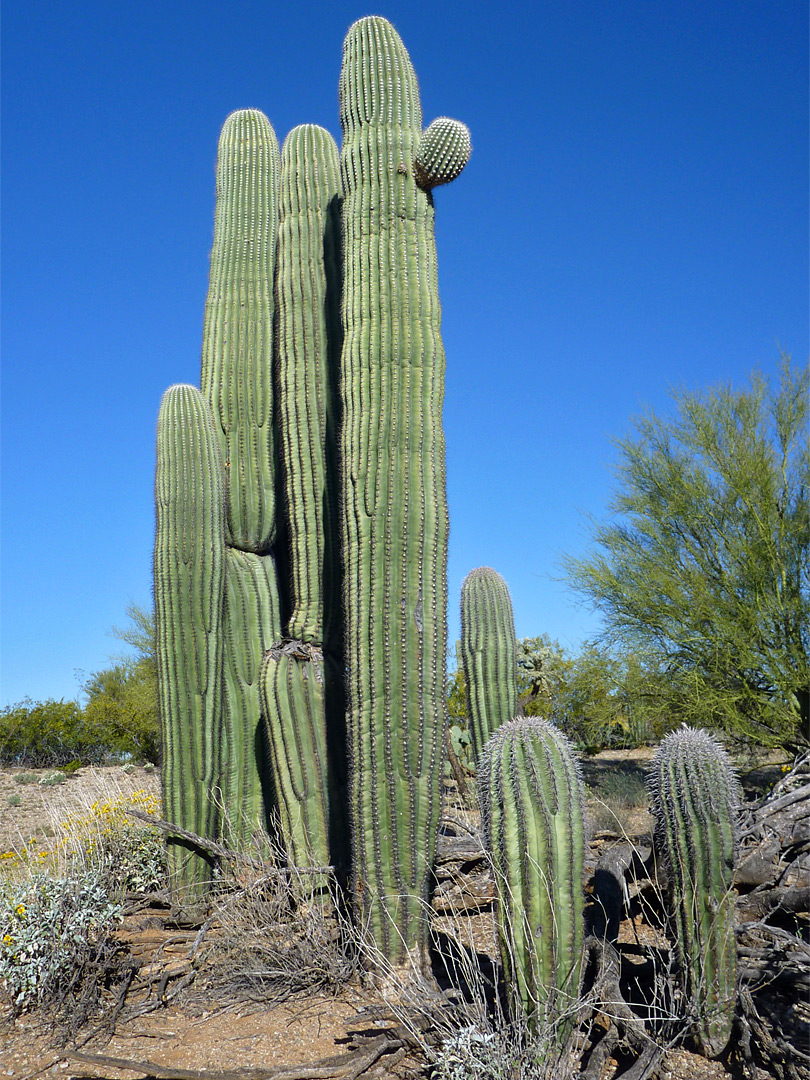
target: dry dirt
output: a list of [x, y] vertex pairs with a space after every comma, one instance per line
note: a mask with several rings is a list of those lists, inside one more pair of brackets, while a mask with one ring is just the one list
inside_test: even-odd
[[[232, 1002], [179, 997], [177, 1002], [118, 1025], [112, 1040], [88, 1043], [83, 1050], [138, 1062], [151, 1062], [174, 1068], [223, 1070], [301, 1065], [340, 1052], [347, 1044], [347, 1031], [372, 1029], [384, 1022], [363, 1016], [379, 999], [371, 992], [354, 985], [336, 997], [314, 994], [279, 1005], [258, 1007]], [[34, 838], [46, 848], [66, 814], [79, 813], [90, 804], [141, 790], [158, 792], [158, 775], [139, 769], [126, 773], [119, 768], [81, 770], [58, 787], [44, 788], [36, 784], [19, 785], [12, 777], [21, 770], [0, 770], [0, 853], [22, 846]], [[54, 1048], [48, 1015], [36, 1014], [11, 1019], [7, 1008], [0, 1020], [0, 1079], [31, 1080], [35, 1076], [131, 1078], [148, 1074], [148, 1069], [122, 1070], [70, 1059]], [[129, 917], [120, 935], [133, 952], [149, 947], [150, 933], [163, 944], [162, 963], [171, 965], [172, 949], [179, 958], [188, 954], [188, 939], [166, 945], [167, 929], [154, 933], [155, 912]], [[718, 1080], [727, 1075], [723, 1067], [680, 1050], [667, 1055], [660, 1075], [669, 1080]], [[592, 786], [601, 769], [622, 766], [640, 772], [647, 767], [649, 752], [608, 752], [585, 761], [586, 779]], [[629, 835], [638, 837], [650, 831], [650, 819], [645, 809], [637, 809], [624, 823]], [[370, 1071], [364, 1076], [414, 1076], [427, 1074], [407, 1070], [405, 1061], [396, 1073]]]

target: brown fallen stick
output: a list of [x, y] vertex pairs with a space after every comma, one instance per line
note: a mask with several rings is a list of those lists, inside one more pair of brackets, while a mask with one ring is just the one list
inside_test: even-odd
[[366, 1046], [362, 1052], [344, 1053], [319, 1060], [307, 1065], [227, 1070], [173, 1068], [149, 1061], [143, 1061], [77, 1052], [66, 1052], [64, 1058], [97, 1067], [112, 1068], [138, 1073], [149, 1080], [354, 1080], [379, 1060], [385, 1052], [401, 1050], [401, 1045], [384, 1034]]

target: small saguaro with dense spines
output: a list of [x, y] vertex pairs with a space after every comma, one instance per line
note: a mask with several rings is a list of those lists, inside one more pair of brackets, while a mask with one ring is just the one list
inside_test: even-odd
[[[156, 654], [158, 667], [159, 710], [163, 721], [163, 793], [165, 818], [183, 829], [202, 836], [215, 836], [217, 827], [216, 805], [210, 794], [217, 781], [221, 747], [222, 643], [222, 615], [225, 575], [225, 481], [217, 425], [206, 399], [195, 387], [180, 384], [167, 390], [161, 404], [157, 428], [156, 503], [156, 532], [154, 553]], [[180, 839], [168, 836], [169, 871], [176, 900], [183, 909], [194, 909], [203, 899], [213, 871], [209, 858]]]
[[424, 909], [440, 811], [440, 775], [445, 727], [446, 573], [448, 523], [445, 484], [445, 452], [441, 418], [444, 388], [444, 353], [441, 340], [432, 196], [417, 184], [415, 161], [422, 134], [419, 91], [410, 59], [396, 31], [384, 18], [370, 17], [355, 22], [345, 39], [339, 93], [343, 141], [342, 152], [344, 268], [343, 303], [344, 342], [341, 357], [341, 532], [344, 573], [344, 605], [355, 898], [374, 943], [391, 963], [399, 964], [426, 948]]
[[517, 662], [513, 610], [508, 587], [501, 575], [488, 566], [471, 570], [462, 584], [461, 599], [461, 634], [460, 649], [467, 691], [473, 748], [476, 758], [480, 755], [486, 742], [502, 723], [512, 720], [517, 714]]
[[732, 885], [736, 850], [736, 823], [740, 793], [736, 775], [727, 753], [709, 734], [685, 725], [665, 737], [655, 756], [648, 779], [655, 824], [655, 848], [665, 863], [670, 917], [694, 1039], [703, 1053], [710, 1057], [718, 1057], [728, 1045], [736, 1006], [736, 944], [734, 926], [734, 896]]
[[510, 1009], [525, 1018], [533, 1031], [556, 1025], [558, 1046], [564, 1045], [580, 990], [584, 935], [584, 786], [569, 742], [551, 723], [533, 718], [521, 718], [503, 723], [486, 745], [478, 765], [478, 789], [484, 839], [492, 857], [497, 891], [497, 920], [502, 960], [511, 994]]

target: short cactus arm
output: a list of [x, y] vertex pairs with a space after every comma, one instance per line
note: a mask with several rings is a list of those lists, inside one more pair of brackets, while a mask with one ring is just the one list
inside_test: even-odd
[[[183, 828], [204, 837], [216, 836], [217, 814], [213, 790], [217, 783], [221, 755], [222, 715], [222, 622], [225, 570], [225, 480], [217, 425], [206, 400], [195, 387], [183, 385], [171, 387], [163, 397], [158, 421], [156, 487], [156, 530], [154, 566], [158, 692], [164, 751], [162, 779], [165, 818]], [[168, 837], [168, 852], [173, 899], [183, 908], [193, 908], [203, 900], [213, 870], [208, 858], [182, 841]]]
[[736, 950], [732, 883], [736, 849], [736, 824], [739, 789], [733, 767], [724, 750], [706, 732], [683, 727], [664, 738], [653, 763], [649, 779], [657, 847], [668, 869], [670, 912], [685, 994], [694, 1014], [693, 1034], [702, 1051], [713, 1058], [721, 1054], [729, 1042], [736, 1001]]

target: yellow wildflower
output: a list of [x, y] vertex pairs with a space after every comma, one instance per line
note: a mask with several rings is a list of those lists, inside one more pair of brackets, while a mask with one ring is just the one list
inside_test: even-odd
[[2, 941], [4, 945], [8, 945], [12, 944], [13, 940], [12, 936], [9, 934], [4, 934]]
[[26, 909], [24, 905], [20, 902], [15, 909], [15, 913], [20, 917], [25, 914]]

